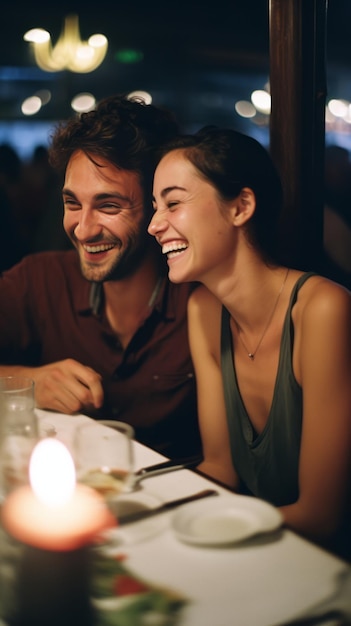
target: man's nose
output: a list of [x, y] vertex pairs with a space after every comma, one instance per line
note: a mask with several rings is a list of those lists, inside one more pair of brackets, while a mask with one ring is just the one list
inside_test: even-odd
[[89, 210], [82, 209], [78, 215], [78, 221], [74, 231], [75, 236], [80, 240], [85, 240], [93, 238], [100, 234], [101, 230], [101, 226], [99, 223], [99, 214]]

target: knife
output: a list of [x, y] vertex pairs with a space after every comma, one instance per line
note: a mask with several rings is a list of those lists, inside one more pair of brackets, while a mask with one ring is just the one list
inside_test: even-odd
[[166, 502], [161, 505], [154, 508], [146, 509], [122, 516], [118, 520], [119, 525], [124, 525], [146, 519], [158, 514], [171, 510], [181, 505], [214, 495], [218, 495], [218, 491], [211, 489], [207, 489], [191, 495]]

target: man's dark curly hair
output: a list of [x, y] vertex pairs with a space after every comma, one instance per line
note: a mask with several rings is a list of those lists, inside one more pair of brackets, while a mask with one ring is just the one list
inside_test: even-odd
[[178, 133], [178, 125], [173, 114], [169, 111], [152, 105], [147, 105], [142, 99], [134, 98], [129, 98], [125, 95], [114, 95], [106, 98], [99, 103], [94, 110], [84, 113], [69, 120], [58, 124], [52, 133], [49, 150], [49, 161], [54, 168], [63, 175], [70, 158], [74, 152], [81, 150], [93, 161], [104, 159], [113, 164], [118, 168], [138, 172], [145, 194], [151, 194], [153, 175], [156, 163], [155, 152], [163, 143], [175, 137]]

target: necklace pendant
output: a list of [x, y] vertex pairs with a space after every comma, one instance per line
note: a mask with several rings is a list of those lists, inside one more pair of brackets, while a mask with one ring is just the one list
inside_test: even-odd
[[253, 361], [255, 357], [255, 355], [259, 349], [264, 338], [269, 328], [273, 318], [278, 305], [279, 300], [282, 293], [289, 274], [289, 268], [288, 268], [285, 275], [284, 279], [277, 296], [276, 300], [263, 332], [259, 341], [255, 348], [254, 352], [249, 352], [246, 346], [242, 337], [242, 330], [235, 318], [233, 316], [232, 318], [237, 330], [237, 334], [242, 345], [250, 360]]

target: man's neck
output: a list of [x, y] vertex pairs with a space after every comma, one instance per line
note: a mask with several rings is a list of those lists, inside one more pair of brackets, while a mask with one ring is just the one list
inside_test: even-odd
[[125, 348], [135, 333], [152, 311], [160, 285], [160, 280], [162, 273], [159, 265], [152, 255], [144, 260], [141, 266], [130, 276], [118, 281], [112, 281], [103, 283], [103, 287], [105, 299], [105, 309], [107, 317], [112, 328]]

